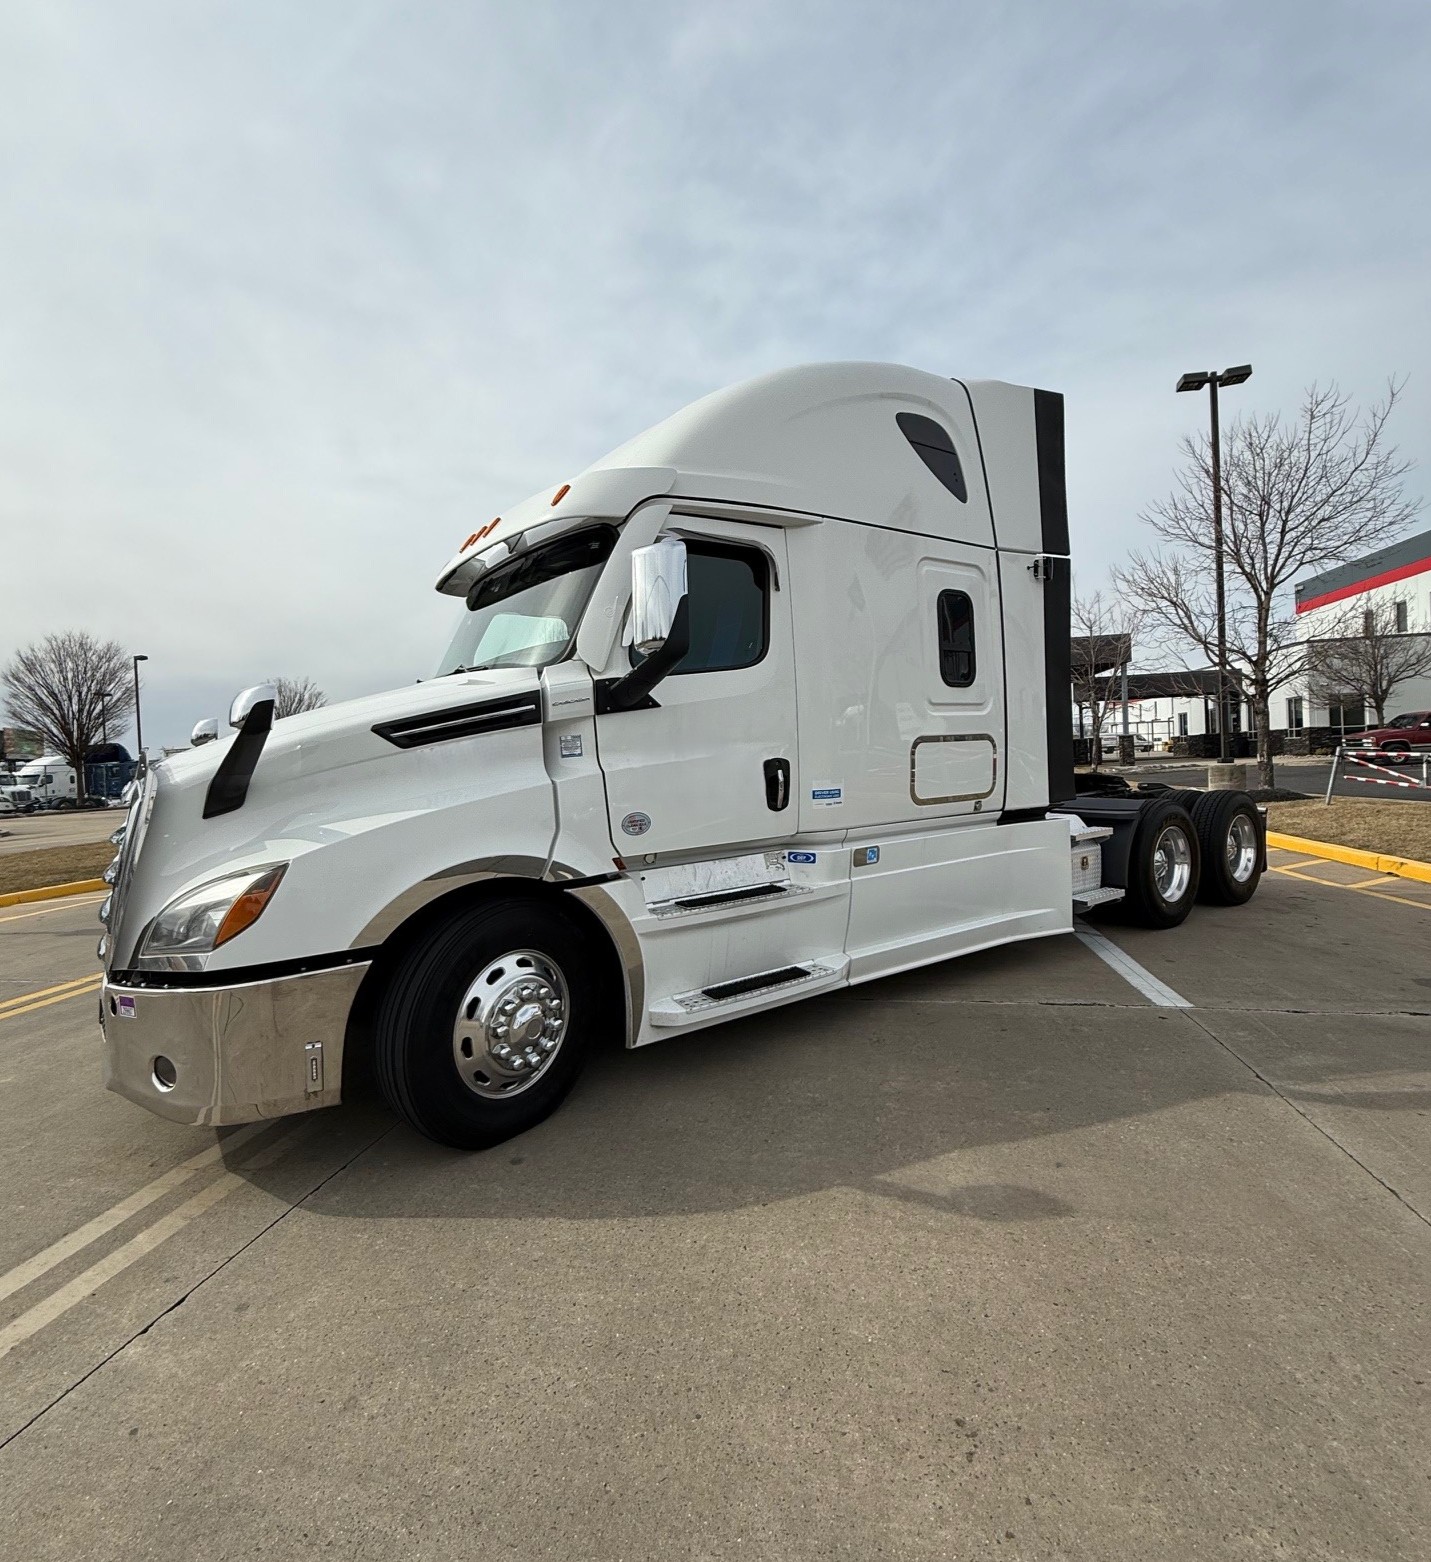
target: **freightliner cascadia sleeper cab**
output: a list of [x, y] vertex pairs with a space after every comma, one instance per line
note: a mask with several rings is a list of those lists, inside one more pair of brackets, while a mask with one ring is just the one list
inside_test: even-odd
[[1070, 740], [1069, 578], [1061, 397], [1007, 383], [948, 380], [903, 367], [854, 363], [789, 368], [707, 397], [473, 533], [437, 583], [456, 600], [452, 644], [431, 680], [274, 722], [272, 692], [260, 686], [235, 700], [232, 737], [150, 764], [135, 782], [102, 915], [104, 1069], [109, 1087], [164, 1116], [198, 1125], [241, 1122], [333, 1104], [361, 1060], [396, 1111], [434, 1140], [479, 1149], [536, 1124], [564, 1098], [592, 1047], [613, 1036], [638, 1046], [993, 945], [1070, 931], [1075, 910], [1114, 900], [1140, 922], [1172, 927], [1200, 897], [1235, 904], [1252, 895], [1266, 856], [1261, 815], [1244, 794], [1078, 796]]

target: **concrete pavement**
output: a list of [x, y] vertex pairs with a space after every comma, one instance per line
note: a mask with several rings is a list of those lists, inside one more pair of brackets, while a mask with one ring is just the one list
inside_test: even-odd
[[1191, 1008], [1158, 1008], [1072, 937], [975, 956], [648, 1050], [601, 1056], [556, 1118], [494, 1152], [466, 1158], [421, 1142], [371, 1102], [220, 1135], [162, 1123], [99, 1088], [92, 996], [23, 998], [92, 971], [93, 904], [1, 923], [0, 1050], [0, 1440], [0, 1531], [25, 1559], [333, 1554], [353, 1558], [1085, 1558], [1422, 1557], [1431, 1517], [1424, 1462], [1431, 1391], [1431, 973], [1424, 960], [1431, 907], [1295, 876], [1297, 859], [1274, 853], [1278, 866], [1248, 909], [1199, 911], [1177, 932], [1102, 929]]

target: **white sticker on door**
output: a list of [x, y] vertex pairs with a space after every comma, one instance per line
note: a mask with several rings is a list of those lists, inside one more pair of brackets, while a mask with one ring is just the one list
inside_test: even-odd
[[836, 807], [843, 805], [843, 788], [841, 784], [826, 782], [813, 785], [811, 789], [811, 802], [814, 807]]

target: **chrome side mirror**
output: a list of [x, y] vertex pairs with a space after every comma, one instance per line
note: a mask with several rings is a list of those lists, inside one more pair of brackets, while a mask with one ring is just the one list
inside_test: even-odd
[[206, 718], [196, 723], [191, 733], [191, 744], [196, 747], [218, 739], [218, 724], [216, 718]]
[[670, 636], [678, 608], [687, 594], [687, 555], [685, 542], [677, 538], [663, 538], [650, 545], [634, 550], [631, 555], [632, 599], [632, 646], [641, 655], [650, 656], [664, 645]]
[[276, 690], [272, 684], [264, 684], [245, 689], [235, 696], [229, 712], [229, 724], [235, 728], [241, 728], [255, 707], [265, 702], [276, 704]]

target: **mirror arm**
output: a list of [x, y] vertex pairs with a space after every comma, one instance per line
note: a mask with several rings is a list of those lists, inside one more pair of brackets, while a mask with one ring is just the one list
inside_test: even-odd
[[688, 595], [680, 600], [673, 617], [671, 631], [660, 647], [632, 670], [619, 678], [598, 680], [595, 685], [595, 710], [598, 715], [654, 707], [656, 702], [650, 698], [650, 692], [686, 654], [690, 646]]

